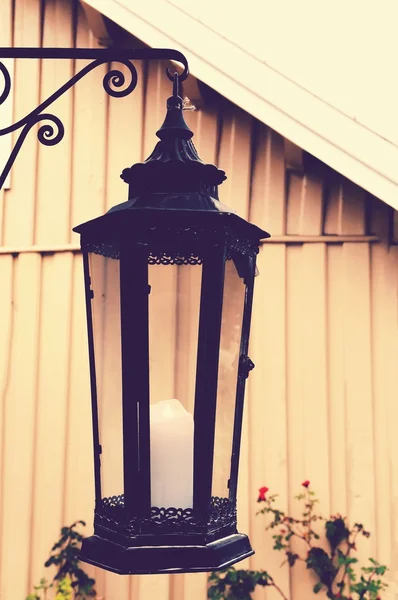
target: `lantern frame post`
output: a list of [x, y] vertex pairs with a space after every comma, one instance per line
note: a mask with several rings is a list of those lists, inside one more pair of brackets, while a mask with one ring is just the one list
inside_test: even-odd
[[83, 266], [84, 274], [85, 296], [86, 313], [89, 360], [90, 380], [92, 415], [93, 445], [94, 467], [95, 503], [96, 508], [102, 499], [101, 486], [101, 449], [99, 431], [98, 398], [97, 390], [96, 367], [94, 345], [94, 337], [92, 311], [91, 303], [93, 296], [93, 291], [91, 287], [91, 281], [89, 267], [89, 260], [87, 252], [83, 252]]
[[199, 325], [194, 418], [195, 425], [194, 442], [194, 475], [193, 506], [196, 511], [204, 513], [210, 504], [213, 479], [213, 466], [214, 444], [217, 398], [217, 390], [222, 311], [226, 253], [226, 248], [224, 244], [212, 249], [204, 258], [203, 265], [201, 291], [199, 319]]
[[244, 404], [246, 381], [250, 371], [254, 368], [254, 364], [248, 356], [249, 339], [252, 313], [254, 282], [256, 266], [256, 256], [253, 254], [248, 257], [247, 271], [243, 277], [246, 285], [242, 323], [241, 339], [236, 394], [236, 398], [233, 435], [230, 476], [229, 483], [229, 500], [236, 503], [241, 440]]
[[120, 295], [121, 317], [122, 385], [123, 456], [124, 501], [126, 510], [133, 514], [141, 516], [149, 514], [151, 504], [149, 430], [149, 347], [148, 326], [149, 322], [148, 307], [149, 288], [148, 281], [148, 252], [143, 248], [136, 248], [127, 242], [120, 246]]

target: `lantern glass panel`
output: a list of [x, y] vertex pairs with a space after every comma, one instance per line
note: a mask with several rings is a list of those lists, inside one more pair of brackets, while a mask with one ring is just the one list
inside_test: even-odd
[[230, 475], [235, 406], [240, 350], [241, 336], [245, 294], [245, 287], [244, 280], [239, 274], [234, 260], [227, 260], [225, 264], [225, 270], [220, 347], [219, 359], [215, 437], [213, 472], [212, 495], [220, 497], [228, 497], [228, 483]]
[[120, 261], [91, 253], [89, 257], [91, 284], [91, 288], [94, 294], [91, 302], [93, 318], [94, 347], [98, 405], [99, 436], [102, 449], [101, 458], [101, 484], [103, 497], [118, 496], [123, 494], [123, 445], [122, 422], [122, 392], [121, 347], [120, 294]]
[[149, 340], [150, 396], [151, 506], [163, 507], [190, 508], [193, 502], [193, 445], [194, 425], [193, 421], [200, 297], [202, 270], [201, 265], [149, 265], [149, 284], [151, 288], [149, 299]]

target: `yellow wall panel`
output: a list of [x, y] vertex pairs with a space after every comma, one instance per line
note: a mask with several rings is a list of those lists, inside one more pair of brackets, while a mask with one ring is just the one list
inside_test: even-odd
[[330, 508], [333, 514], [338, 513], [347, 514], [347, 472], [346, 455], [347, 451], [346, 426], [346, 406], [344, 356], [344, 337], [343, 306], [345, 286], [343, 267], [343, 252], [342, 245], [331, 245], [328, 247], [327, 268], [328, 309], [327, 318], [328, 362], [327, 366], [328, 372], [328, 420], [330, 435]]
[[[388, 406], [391, 382], [390, 374], [391, 362], [385, 359], [384, 352], [389, 347], [391, 335], [390, 328], [397, 318], [396, 309], [396, 295], [397, 285], [391, 287], [389, 251], [386, 243], [372, 245], [370, 250], [371, 270], [372, 363], [373, 395], [373, 412], [375, 476], [376, 541], [377, 551], [382, 561], [389, 564], [391, 560], [391, 515], [389, 510], [391, 494], [388, 439], [387, 435], [389, 416]], [[381, 203], [374, 203], [372, 225], [380, 234], [387, 229], [390, 223], [388, 207]]]
[[323, 183], [321, 179], [312, 173], [303, 174], [292, 170], [288, 175], [287, 223], [287, 234], [296, 235], [322, 235], [323, 206]]
[[[260, 274], [256, 281], [254, 297], [253, 316], [249, 354], [257, 365], [249, 377], [250, 427], [250, 507], [251, 513], [250, 538], [256, 553], [251, 559], [251, 568], [260, 569], [265, 568], [271, 572], [278, 572], [278, 582], [285, 593], [289, 593], [289, 571], [287, 565], [280, 569], [281, 556], [272, 550], [273, 540], [263, 532], [267, 520], [262, 516], [254, 516], [261, 506], [257, 502], [257, 490], [263, 486], [269, 487], [269, 493], [280, 494], [280, 505], [283, 511], [287, 509], [287, 468], [288, 464], [286, 382], [286, 246], [282, 244], [263, 244], [258, 257], [258, 267]], [[257, 598], [265, 597], [270, 600], [276, 597], [275, 590], [264, 589], [257, 594]]]
[[252, 117], [228, 102], [222, 110], [222, 127], [218, 162], [222, 169], [226, 171], [227, 177], [220, 188], [220, 200], [235, 211], [243, 218], [248, 218], [249, 212], [250, 178], [251, 144], [251, 129], [253, 122]]
[[[34, 221], [36, 198], [37, 157], [38, 155], [37, 126], [33, 126], [29, 132], [12, 170], [12, 187], [4, 195], [3, 218], [3, 244], [9, 246], [17, 244], [28, 245], [34, 242]], [[38, 60], [27, 60], [17, 59], [15, 63], [13, 90], [25, 90], [21, 93], [14, 93], [14, 121], [18, 120], [24, 117], [40, 103], [40, 76], [41, 66]], [[15, 46], [37, 47], [41, 44], [40, 13], [39, 3], [31, 0], [22, 0], [15, 3], [15, 9], [13, 27], [13, 42]], [[17, 140], [20, 132], [16, 132], [13, 136], [13, 145]]]
[[[0, 296], [0, 330], [2, 333], [0, 342], [0, 527], [2, 523], [4, 495], [1, 490], [4, 490], [5, 482], [5, 466], [6, 420], [6, 396], [10, 380], [11, 360], [11, 351], [12, 345], [14, 317], [13, 304], [13, 292], [14, 280], [13, 276], [14, 260], [11, 255], [0, 256], [0, 272], [2, 276], [2, 292]], [[2, 560], [2, 547], [0, 544], [0, 565]], [[0, 587], [1, 585], [1, 569], [0, 571]]]
[[[374, 532], [375, 520], [374, 446], [373, 414], [372, 405], [371, 349], [370, 312], [369, 244], [343, 244], [343, 268], [345, 283], [343, 308], [344, 346], [344, 369], [346, 412], [346, 455], [347, 473], [348, 515], [351, 520], [366, 524]], [[360, 557], [365, 560], [376, 552], [374, 537], [361, 540]]]
[[[120, 98], [109, 97], [108, 117], [106, 134], [107, 138], [106, 171], [106, 193], [107, 209], [116, 204], [126, 201], [128, 197], [128, 185], [119, 177], [123, 170], [144, 159], [142, 154], [143, 146], [143, 133], [144, 73], [142, 61], [137, 61], [135, 65], [138, 75], [138, 85], [132, 95]], [[112, 68], [121, 70], [125, 77], [125, 88], [131, 80], [131, 74], [125, 66], [118, 63], [113, 63]], [[120, 143], [124, 139], [129, 143]]]
[[[146, 64], [147, 76], [145, 84], [144, 111], [144, 128], [143, 151], [143, 158], [146, 159], [152, 152], [159, 139], [156, 135], [156, 131], [161, 127], [165, 117], [165, 108], [167, 98], [172, 95], [172, 84], [166, 76], [166, 68], [171, 66], [165, 61], [150, 61]], [[142, 81], [140, 85], [144, 85]]]
[[4, 429], [3, 448], [3, 461], [1, 531], [1, 571], [0, 590], [2, 598], [26, 597], [30, 584], [32, 526], [34, 471], [34, 462], [36, 442], [38, 361], [40, 344], [41, 261], [39, 256], [33, 254], [22, 256], [18, 259], [13, 275], [13, 314], [11, 318], [12, 330], [11, 341], [6, 338], [1, 340], [8, 344], [10, 356], [10, 365], [6, 385], [3, 391], [3, 425]]
[[398, 405], [395, 394], [393, 392], [396, 379], [396, 358], [398, 350], [398, 337], [397, 333], [398, 327], [398, 314], [396, 306], [396, 301], [398, 294], [398, 289], [397, 278], [392, 276], [397, 271], [398, 265], [398, 247], [392, 247], [390, 251], [388, 259], [388, 268], [390, 285], [388, 295], [388, 301], [395, 312], [391, 322], [392, 323], [391, 334], [388, 341], [388, 346], [385, 350], [385, 359], [389, 367], [388, 377], [389, 385], [388, 404], [387, 408], [388, 412], [388, 425], [387, 429], [388, 443], [388, 456], [387, 460], [389, 468], [389, 472], [391, 495], [389, 512], [391, 521], [391, 549], [390, 570], [389, 578], [391, 582], [395, 582], [395, 592], [398, 593], [398, 520], [396, 517], [398, 513], [398, 437], [396, 434], [396, 424], [398, 421]]
[[73, 255], [71, 294], [71, 318], [69, 322], [70, 332], [68, 402], [66, 421], [66, 445], [64, 502], [62, 519], [64, 523], [71, 523], [80, 519], [85, 520], [90, 527], [94, 505], [93, 458], [92, 437], [88, 434], [91, 430], [91, 403], [86, 401], [90, 396], [85, 304], [82, 300], [84, 296], [84, 287], [81, 255]]
[[337, 235], [342, 233], [342, 208], [343, 198], [342, 187], [340, 178], [334, 178], [329, 184], [328, 189], [326, 207], [325, 205], [324, 228], [324, 233], [327, 234]]
[[[303, 346], [307, 332], [304, 322], [308, 289], [302, 285], [303, 256], [303, 249], [299, 244], [287, 248], [287, 287], [286, 291], [287, 309], [287, 422], [288, 448], [288, 491], [289, 495], [288, 504], [290, 513], [295, 518], [299, 518], [300, 513], [298, 503], [291, 498], [300, 491], [300, 483], [312, 477], [307, 470], [306, 456], [307, 434], [305, 419], [306, 398], [303, 377], [307, 358]], [[306, 571], [304, 563], [298, 562], [291, 574], [291, 590], [294, 600], [310, 595], [312, 586], [309, 578], [305, 576]], [[305, 546], [301, 539], [292, 539], [292, 551], [302, 554], [305, 550]]]
[[301, 343], [304, 348], [302, 370], [303, 409], [304, 470], [303, 479], [310, 479], [320, 498], [320, 511], [330, 515], [329, 492], [329, 441], [328, 418], [327, 377], [327, 304], [326, 271], [327, 267], [326, 256], [326, 244], [303, 244], [301, 258], [302, 262], [300, 276], [302, 289], [304, 294], [301, 319], [302, 329], [302, 338]]
[[[64, 137], [61, 142], [53, 147], [48, 147], [38, 143], [37, 186], [35, 221], [35, 244], [65, 243], [69, 242], [69, 212], [71, 179], [70, 175], [71, 167], [71, 148], [73, 131], [72, 118], [72, 93], [68, 92], [60, 97], [52, 106], [49, 112], [53, 111], [62, 121], [65, 129]], [[42, 45], [49, 47], [68, 47], [72, 45], [73, 34], [72, 5], [59, 0], [44, 5], [44, 20]], [[40, 83], [40, 102], [45, 100], [72, 76], [72, 60], [56, 61], [42, 61]], [[57, 126], [53, 126], [51, 120], [40, 121], [40, 126], [48, 124], [54, 128], [54, 133], [49, 137], [53, 137], [58, 134]]]
[[297, 235], [300, 233], [302, 202], [303, 204], [303, 174], [292, 172], [288, 174], [288, 196], [287, 207], [286, 230], [287, 235]]
[[[72, 131], [71, 166], [71, 196], [68, 205], [69, 210], [68, 219], [70, 219], [68, 226], [67, 241], [71, 240], [78, 244], [79, 237], [77, 233], [72, 233], [70, 229], [80, 223], [88, 220], [104, 213], [106, 208], [105, 196], [107, 159], [107, 124], [108, 98], [102, 86], [102, 81], [107, 69], [105, 64], [96, 68], [76, 84], [69, 94], [73, 97], [73, 113], [70, 127]], [[85, 19], [83, 11], [80, 6], [77, 23], [76, 34], [76, 47], [98, 47]], [[77, 60], [73, 64], [74, 74], [78, 72], [91, 61]]]
[[206, 163], [217, 164], [218, 160], [217, 154], [219, 133], [218, 111], [215, 106], [209, 106], [205, 105], [202, 110], [192, 111], [185, 111], [184, 116], [187, 123], [194, 133], [193, 142], [201, 159]]
[[365, 219], [366, 205], [366, 192], [358, 186], [345, 178], [342, 179], [342, 201], [341, 224], [341, 234], [364, 234], [366, 227]]
[[304, 200], [301, 213], [301, 227], [300, 234], [319, 235], [322, 233], [323, 219], [323, 195], [324, 191], [323, 186], [323, 182], [321, 178], [311, 173], [306, 173], [303, 184], [304, 188], [303, 200]]
[[[3, 0], [1, 9], [0, 32], [0, 45], [6, 47], [12, 45], [12, 33], [13, 25], [12, 21], [13, 11], [13, 2], [10, 0]], [[3, 240], [3, 223], [5, 210], [4, 209], [6, 192], [3, 188], [0, 192], [0, 244]], [[2, 161], [5, 161], [6, 157], [5, 156], [1, 156]], [[9, 125], [2, 120], [4, 125]], [[0, 150], [0, 155], [4, 154]], [[3, 163], [0, 168], [3, 169]]]
[[328, 191], [327, 200], [325, 208], [325, 224], [324, 229], [326, 234], [342, 235], [343, 234], [364, 234], [366, 229], [366, 192], [352, 182], [334, 172], [328, 184]]
[[285, 169], [284, 140], [282, 136], [268, 128], [264, 124], [256, 122], [254, 129], [254, 146], [252, 180], [252, 191], [250, 213], [250, 219], [261, 227], [275, 235], [283, 235], [286, 231], [286, 212], [285, 189], [286, 174]]

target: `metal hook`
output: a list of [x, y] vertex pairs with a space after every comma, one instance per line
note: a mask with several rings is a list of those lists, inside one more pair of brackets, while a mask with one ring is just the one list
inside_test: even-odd
[[177, 72], [175, 72], [173, 76], [173, 96], [180, 96], [179, 83], [179, 76]]
[[[183, 62], [181, 63], [184, 64], [184, 70], [180, 75], [179, 73], [179, 78], [180, 82], [182, 82], [186, 80], [189, 75], [189, 69], [185, 58], [184, 56], [185, 62], [180, 59], [179, 58], [179, 62]], [[174, 81], [174, 74], [171, 72], [169, 68], [166, 68], [166, 74], [168, 78], [170, 81]]]

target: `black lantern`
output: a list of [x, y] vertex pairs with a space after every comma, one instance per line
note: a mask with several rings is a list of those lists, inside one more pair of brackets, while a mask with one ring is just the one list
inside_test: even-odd
[[248, 537], [237, 532], [236, 519], [237, 483], [245, 381], [253, 365], [247, 354], [257, 253], [260, 240], [269, 234], [236, 215], [218, 200], [218, 186], [225, 178], [225, 172], [200, 160], [191, 139], [193, 134], [184, 121], [177, 79], [175, 75], [173, 95], [167, 101], [167, 116], [157, 135], [160, 139], [149, 159], [124, 170], [121, 177], [129, 186], [128, 201], [113, 207], [107, 214], [74, 228], [80, 234], [84, 264], [92, 398], [96, 498], [93, 536], [84, 541], [80, 559], [114, 572], [125, 574], [210, 571], [223, 568], [253, 554]]

